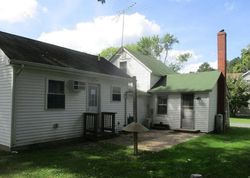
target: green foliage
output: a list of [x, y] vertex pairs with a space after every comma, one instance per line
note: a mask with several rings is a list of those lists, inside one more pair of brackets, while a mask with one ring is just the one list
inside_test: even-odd
[[119, 48], [115, 47], [110, 47], [108, 48], [107, 48], [101, 51], [100, 56], [106, 58], [108, 60], [117, 52]]
[[197, 71], [198, 72], [212, 71], [216, 70], [212, 68], [209, 63], [205, 62], [204, 63], [200, 65]]
[[241, 57], [239, 57], [235, 58], [228, 63], [228, 68], [227, 66], [228, 72], [235, 73], [244, 73], [248, 71], [249, 69], [250, 71], [250, 45], [247, 46], [247, 47], [241, 50]]
[[184, 54], [180, 54], [176, 59], [176, 62], [172, 62], [168, 64], [168, 67], [175, 72], [177, 72], [183, 67], [184, 63], [188, 61], [189, 57], [190, 59], [192, 55], [191, 53], [182, 53]]
[[139, 53], [140, 52], [145, 55], [151, 55], [157, 58], [161, 56], [160, 55], [163, 49], [160, 43], [160, 39], [158, 35], [155, 35], [151, 37], [150, 36], [148, 37], [142, 37], [137, 43]]
[[233, 59], [232, 60], [227, 62], [227, 71], [230, 73], [240, 73], [241, 71], [240, 65], [241, 63], [241, 59], [242, 58], [238, 57]]
[[235, 116], [241, 107], [243, 106], [247, 107], [248, 106], [248, 102], [250, 98], [250, 85], [245, 81], [241, 78], [228, 78], [227, 82], [228, 90], [229, 88], [230, 99], [229, 103], [230, 107], [230, 112], [232, 116]]
[[168, 33], [166, 34], [165, 34], [161, 40], [162, 45], [163, 43], [163, 47], [164, 49], [166, 54], [165, 55], [164, 63], [166, 63], [166, 58], [167, 60], [169, 50], [171, 50], [174, 44], [179, 43], [178, 39], [173, 35]]
[[100, 142], [85, 143], [81, 143], [69, 145], [62, 145], [45, 149], [37, 149], [26, 151], [21, 151], [16, 154], [12, 153], [0, 154], [0, 177], [7, 178], [40, 178], [44, 177], [63, 178], [106, 178], [110, 177], [123, 178], [148, 178], [152, 177], [157, 178], [180, 178], [189, 177], [194, 173], [199, 173], [208, 178], [247, 178], [250, 174], [250, 129], [238, 128], [232, 128], [224, 134], [205, 134], [202, 136], [188, 141], [168, 149], [157, 152], [151, 152], [147, 151], [143, 152], [138, 156], [133, 156], [133, 149], [126, 147], [108, 144], [104, 144]]
[[[125, 45], [125, 47], [134, 51], [137, 51], [145, 55], [149, 55], [154, 56], [154, 57], [159, 59], [160, 58], [163, 51], [165, 52], [165, 55], [164, 64], [166, 64], [166, 60], [168, 55], [169, 50], [171, 50], [174, 44], [179, 43], [178, 39], [173, 35], [172, 35], [168, 33], [161, 38], [157, 35], [143, 37], [137, 42], [138, 43]], [[192, 55], [189, 53], [183, 53], [177, 57], [175, 62], [172, 62], [167, 65], [172, 69], [172, 70], [176, 72], [180, 70], [183, 66], [183, 65]], [[114, 47], [110, 47], [106, 49], [105, 49], [101, 52], [101, 56], [107, 58], [105, 59], [110, 59], [115, 53], [118, 49], [119, 48]]]

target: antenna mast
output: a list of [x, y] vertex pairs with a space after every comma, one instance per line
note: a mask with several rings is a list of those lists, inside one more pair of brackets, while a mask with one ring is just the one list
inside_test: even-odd
[[118, 16], [122, 15], [122, 32], [121, 43], [121, 47], [123, 47], [124, 39], [124, 34], [125, 20], [125, 13], [134, 6], [137, 4], [135, 2], [131, 4], [131, 5], [124, 9], [119, 12]]

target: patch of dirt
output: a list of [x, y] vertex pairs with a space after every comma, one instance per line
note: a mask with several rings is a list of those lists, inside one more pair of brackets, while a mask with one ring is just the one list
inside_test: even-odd
[[[198, 137], [204, 134], [200, 133], [191, 133], [177, 132], [169, 130], [150, 130], [150, 131], [143, 133], [139, 133], [138, 136], [138, 141], [139, 139], [138, 146], [139, 150], [153, 151], [156, 152], [160, 151], [166, 148], [169, 148], [177, 144], [188, 141], [192, 138]], [[114, 144], [126, 146], [133, 147], [133, 134], [121, 134], [120, 136], [115, 138], [104, 140], [101, 141], [101, 142]]]

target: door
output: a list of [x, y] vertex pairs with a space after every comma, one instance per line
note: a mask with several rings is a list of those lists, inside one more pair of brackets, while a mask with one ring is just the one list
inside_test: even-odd
[[88, 86], [88, 98], [87, 100], [88, 112], [97, 113], [99, 112], [99, 87], [98, 85], [90, 84]]
[[182, 99], [181, 116], [181, 127], [184, 129], [194, 129], [194, 95], [192, 94], [182, 94]]

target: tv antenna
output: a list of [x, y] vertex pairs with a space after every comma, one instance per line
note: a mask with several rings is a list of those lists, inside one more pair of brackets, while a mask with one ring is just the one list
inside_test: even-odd
[[136, 5], [136, 2], [134, 2], [126, 8], [120, 11], [118, 11], [118, 16], [117, 14], [118, 18], [122, 15], [122, 30], [121, 43], [121, 47], [123, 47], [124, 39], [124, 34], [125, 20], [125, 13], [129, 10], [134, 6]]

